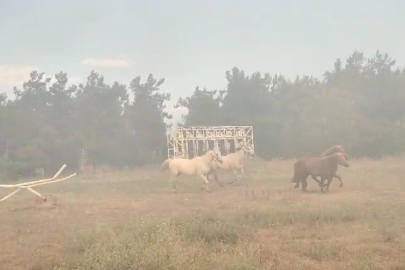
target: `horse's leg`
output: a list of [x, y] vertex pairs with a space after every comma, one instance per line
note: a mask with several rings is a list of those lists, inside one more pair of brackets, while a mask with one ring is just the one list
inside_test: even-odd
[[294, 188], [299, 188], [299, 187], [301, 180], [297, 180], [299, 181], [296, 181], [296, 184]]
[[302, 187], [302, 191], [304, 192], [308, 191], [306, 190], [307, 188], [307, 180], [306, 180], [308, 176], [305, 177], [301, 179]]
[[339, 175], [335, 174], [334, 177], [338, 179], [340, 182], [340, 183], [339, 187], [343, 187], [343, 184], [342, 179]]
[[[224, 185], [220, 182], [218, 178], [217, 173], [213, 173], [215, 181], [222, 187], [224, 187]], [[208, 177], [207, 178], [208, 180]]]
[[207, 191], [208, 193], [212, 193], [211, 192], [209, 188], [209, 182], [206, 177], [202, 174], [198, 176], [203, 179], [203, 189], [205, 185], [206, 192]]
[[324, 184], [325, 178], [321, 177], [321, 185], [320, 183], [321, 189], [322, 194], [324, 192], [324, 188], [323, 190], [324, 186], [326, 186], [326, 184]]
[[315, 176], [311, 175], [312, 179], [316, 181], [319, 185], [321, 185], [321, 181], [316, 178]]
[[235, 169], [232, 169], [233, 174], [235, 178], [236, 179], [232, 182], [236, 182], [240, 180], [237, 173]]
[[243, 168], [239, 169], [233, 169], [232, 171], [235, 177], [235, 181], [231, 182], [232, 183], [239, 181], [243, 179], [243, 183], [244, 182], [246, 186], [249, 186], [247, 182], [246, 181], [244, 172]]
[[329, 191], [329, 187], [332, 180], [334, 176], [330, 177], [327, 179], [328, 181], [326, 185], [326, 191]]
[[242, 166], [239, 171], [240, 171], [241, 175], [241, 178], [243, 178], [243, 182], [244, 180], [246, 186], [249, 187], [249, 183], [248, 185], [245, 175], [244, 169]]
[[217, 173], [216, 171], [212, 171], [208, 173], [207, 173], [206, 177], [208, 181], [209, 180], [209, 176], [212, 175], [213, 175], [214, 178], [217, 183], [222, 187], [223, 187], [225, 186], [221, 183], [223, 182], [220, 182], [218, 178]]
[[301, 184], [303, 193], [304, 192], [306, 192], [307, 184], [308, 186], [306, 179], [308, 178], [309, 174], [307, 173], [297, 173], [299, 174], [294, 173], [294, 179], [296, 182], [295, 188], [299, 188], [300, 182]]
[[171, 180], [173, 188], [173, 193], [177, 193], [177, 177], [178, 173], [177, 175], [173, 175], [171, 176]]
[[229, 169], [231, 170], [233, 175], [234, 175], [235, 178], [234, 181], [229, 182], [228, 184], [232, 184], [238, 181], [239, 180], [238, 177], [237, 173], [235, 169]]

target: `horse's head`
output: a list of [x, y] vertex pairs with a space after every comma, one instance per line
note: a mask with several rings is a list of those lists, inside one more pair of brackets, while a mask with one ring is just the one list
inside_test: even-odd
[[351, 164], [347, 163], [345, 156], [343, 153], [337, 152], [338, 153], [334, 153], [333, 156], [337, 161], [338, 164], [343, 166], [345, 167], [349, 167], [350, 165]]
[[349, 160], [349, 158], [345, 151], [343, 147], [339, 145], [335, 145], [333, 146], [324, 153], [324, 156], [328, 156], [333, 154], [336, 153], [342, 153], [346, 160]]
[[244, 152], [247, 157], [254, 157], [254, 153], [252, 149], [247, 147], [248, 146], [244, 146], [243, 149]]
[[239, 148], [235, 149], [238, 151], [243, 151], [244, 155], [247, 157], [253, 157], [254, 155], [254, 153], [252, 149], [243, 144], [240, 144]]
[[214, 161], [219, 163], [221, 164], [223, 162], [221, 158], [222, 157], [221, 155], [221, 151], [220, 153], [219, 149], [214, 148], [214, 149], [210, 151], [211, 154]]

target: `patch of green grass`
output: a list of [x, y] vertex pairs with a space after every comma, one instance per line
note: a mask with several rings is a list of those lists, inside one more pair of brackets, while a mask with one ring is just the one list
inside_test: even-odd
[[221, 218], [214, 214], [210, 214], [198, 212], [191, 216], [177, 218], [174, 222], [174, 224], [180, 231], [185, 237], [191, 240], [201, 240], [208, 244], [222, 243], [225, 244], [235, 244], [239, 241], [240, 237], [240, 230], [237, 225], [231, 224], [225, 217]]
[[306, 223], [318, 226], [324, 224], [340, 222], [350, 222], [362, 218], [364, 214], [355, 207], [347, 207], [340, 205], [332, 205], [327, 207], [323, 207], [311, 205], [292, 205], [289, 207], [282, 207], [278, 208], [272, 207], [269, 211], [245, 210], [242, 211], [235, 217], [239, 223], [258, 228], [268, 228], [274, 226], [286, 226], [301, 223]]
[[340, 260], [344, 258], [348, 253], [346, 247], [341, 243], [337, 241], [329, 239], [317, 239], [316, 241], [312, 241], [309, 245], [307, 242], [303, 243], [299, 243], [293, 244], [291, 250], [303, 256], [311, 259], [316, 261], [335, 260]]
[[150, 270], [185, 269], [265, 269], [265, 262], [260, 260], [260, 256], [258, 252], [258, 245], [251, 238], [239, 236], [235, 228], [226, 223], [222, 220], [208, 214], [197, 214], [184, 218], [155, 221], [152, 223], [122, 224], [114, 228], [103, 227], [83, 232], [74, 237], [66, 251], [68, 255], [66, 261], [55, 269], [61, 270], [86, 269], [96, 270], [107, 269], [113, 270], [140, 269]]

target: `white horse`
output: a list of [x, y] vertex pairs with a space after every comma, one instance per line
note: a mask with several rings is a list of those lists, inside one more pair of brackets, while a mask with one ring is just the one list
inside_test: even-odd
[[[227, 171], [231, 170], [233, 173], [235, 177], [235, 181], [231, 183], [238, 181], [238, 176], [236, 172], [239, 171], [242, 176], [244, 177], [244, 159], [245, 155], [248, 156], [252, 157], [254, 155], [252, 151], [245, 145], [241, 145], [239, 149], [234, 153], [231, 153], [221, 158], [222, 162], [220, 163], [211, 162], [211, 169], [207, 176], [207, 177], [212, 174], [213, 175], [215, 180], [222, 186], [224, 185], [218, 180], [218, 176], [217, 174], [219, 170], [227, 170]], [[246, 185], [249, 186], [246, 181], [245, 182]]]
[[211, 163], [222, 163], [220, 150], [215, 149], [213, 150], [207, 151], [204, 155], [195, 157], [192, 159], [179, 158], [175, 159], [167, 159], [163, 162], [161, 166], [161, 170], [169, 169], [171, 173], [171, 178], [173, 186], [173, 192], [177, 192], [176, 177], [179, 175], [196, 175], [203, 180], [203, 185], [202, 190], [205, 186], [206, 191], [210, 193], [209, 182], [206, 176], [209, 172], [211, 168]]

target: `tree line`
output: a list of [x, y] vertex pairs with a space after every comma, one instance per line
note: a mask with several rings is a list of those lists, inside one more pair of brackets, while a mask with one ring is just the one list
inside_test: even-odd
[[[191, 96], [178, 99], [176, 107], [188, 108], [188, 112], [183, 118], [183, 126], [250, 125], [254, 128], [256, 154], [263, 158], [287, 158], [308, 155], [318, 155], [333, 144], [341, 144], [351, 156], [364, 157], [378, 157], [403, 153], [405, 142], [405, 69], [396, 67], [396, 62], [389, 55], [378, 52], [371, 58], [366, 58], [362, 52], [356, 51], [343, 62], [337, 58], [331, 71], [326, 71], [322, 78], [304, 76], [289, 80], [283, 76], [257, 72], [250, 75], [236, 67], [226, 72], [226, 86], [222, 89], [208, 89], [197, 86]], [[162, 162], [167, 157], [166, 128], [165, 120], [172, 118], [165, 106], [171, 95], [160, 90], [165, 80], [156, 78], [151, 74], [144, 81], [138, 76], [127, 85], [116, 82], [110, 85], [105, 83], [102, 75], [92, 71], [84, 84], [68, 86], [68, 74], [62, 72], [55, 74], [53, 82], [42, 73], [33, 70], [21, 88], [14, 87], [15, 99], [10, 99], [4, 94], [0, 94], [0, 175], [11, 177], [30, 174], [36, 168], [41, 167], [48, 171], [56, 171], [64, 162], [71, 168], [79, 168], [80, 149], [86, 148], [89, 160], [94, 166], [107, 165], [118, 167], [133, 167]]]

